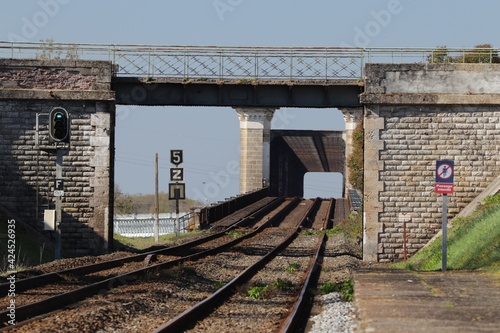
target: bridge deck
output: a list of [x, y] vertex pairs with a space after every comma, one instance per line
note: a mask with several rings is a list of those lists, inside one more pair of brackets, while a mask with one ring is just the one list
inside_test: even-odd
[[116, 103], [124, 105], [178, 105], [201, 106], [227, 106], [231, 107], [242, 106], [249, 107], [253, 106], [266, 107], [360, 107], [359, 96], [363, 91], [363, 82], [358, 80], [304, 80], [298, 81], [268, 80], [226, 79], [203, 79], [155, 78], [149, 79], [137, 77], [113, 77], [112, 88], [116, 93]]

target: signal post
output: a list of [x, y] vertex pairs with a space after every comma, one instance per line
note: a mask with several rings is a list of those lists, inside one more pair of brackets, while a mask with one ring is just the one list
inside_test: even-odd
[[179, 200], [185, 200], [185, 183], [181, 183], [184, 179], [184, 175], [183, 168], [178, 167], [183, 161], [183, 150], [170, 150], [170, 157], [171, 163], [176, 167], [170, 169], [170, 181], [173, 183], [169, 183], [169, 200], [176, 200], [176, 218], [174, 228], [177, 238], [179, 235], [180, 230], [179, 221]]
[[38, 148], [56, 155], [56, 175], [54, 183], [55, 211], [46, 210], [44, 219], [45, 223], [44, 229], [55, 231], [55, 251], [54, 255], [55, 259], [61, 259], [61, 232], [60, 225], [62, 221], [62, 198], [64, 195], [64, 183], [62, 175], [63, 157], [69, 152], [71, 120], [67, 110], [61, 107], [55, 107], [49, 112], [48, 131], [48, 137], [49, 145], [42, 148], [39, 145], [39, 116], [48, 114], [37, 114], [36, 125], [35, 143]]

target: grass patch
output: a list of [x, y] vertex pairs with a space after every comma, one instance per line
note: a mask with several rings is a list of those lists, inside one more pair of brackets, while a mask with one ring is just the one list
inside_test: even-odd
[[160, 235], [158, 244], [155, 243], [154, 237], [125, 237], [114, 233], [114, 248], [116, 251], [134, 249], [139, 250], [143, 250], [153, 246], [167, 246], [172, 245], [176, 243], [180, 240], [182, 240], [196, 236], [197, 236], [204, 231], [191, 231], [191, 232], [179, 234], [179, 237], [176, 237], [175, 233], [172, 234]]
[[301, 266], [300, 263], [295, 262], [290, 264], [289, 265], [285, 270], [286, 273], [292, 273], [297, 271], [300, 267]]
[[[333, 228], [326, 231], [327, 236], [332, 236], [338, 234], [344, 233], [345, 236], [349, 239], [355, 241], [362, 239], [362, 214], [356, 213], [358, 212], [353, 212], [345, 219], [341, 222], [334, 226]], [[362, 208], [359, 209], [362, 211]]]
[[233, 230], [229, 230], [231, 231], [226, 232], [227, 235], [233, 237], [235, 239], [241, 238], [241, 237], [245, 236], [246, 233], [243, 231]]
[[299, 235], [304, 236], [319, 236], [323, 235], [324, 231], [318, 230], [306, 229], [304, 229], [300, 231]]
[[251, 298], [254, 299], [259, 299], [264, 298], [264, 295], [267, 290], [268, 290], [269, 286], [267, 285], [256, 285], [247, 290], [246, 295]]
[[277, 289], [285, 291], [291, 290], [293, 288], [293, 284], [290, 280], [277, 278], [279, 279], [275, 280], [275, 282], [274, 280], [272, 286]]
[[328, 282], [320, 286], [320, 294], [328, 294], [334, 292], [339, 292], [342, 300], [350, 302], [354, 299], [354, 285], [352, 279], [348, 279], [338, 283]]
[[221, 288], [225, 285], [226, 285], [226, 283], [222, 281], [214, 281], [214, 289], [217, 290]]
[[[474, 213], [464, 218], [458, 218], [453, 220], [453, 227], [448, 230], [447, 250], [447, 268], [454, 270], [471, 270], [482, 269], [490, 271], [500, 271], [500, 193], [495, 196], [487, 197], [483, 203]], [[417, 253], [405, 263], [399, 263], [394, 265], [394, 267], [425, 271], [431, 271], [440, 270], [442, 265], [441, 259], [442, 257], [442, 238], [439, 237], [427, 247], [421, 250]]]

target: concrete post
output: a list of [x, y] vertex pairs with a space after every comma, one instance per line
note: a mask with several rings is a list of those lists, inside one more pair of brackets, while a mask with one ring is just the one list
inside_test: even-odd
[[271, 122], [275, 109], [273, 108], [248, 108], [236, 108], [240, 123], [240, 193], [244, 193], [256, 189], [263, 188], [264, 181], [268, 185], [270, 176], [270, 138]]

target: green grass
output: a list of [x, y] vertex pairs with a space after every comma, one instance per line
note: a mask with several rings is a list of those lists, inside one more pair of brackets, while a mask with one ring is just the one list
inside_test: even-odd
[[241, 237], [245, 236], [246, 232], [245, 232], [241, 230], [231, 230], [225, 233], [228, 234], [226, 235], [233, 237], [235, 239], [241, 238]]
[[300, 263], [295, 262], [290, 264], [289, 265], [285, 270], [286, 273], [293, 273], [297, 271], [300, 267], [301, 266]]
[[321, 294], [326, 294], [334, 292], [339, 292], [342, 300], [348, 302], [353, 301], [354, 297], [354, 285], [352, 279], [347, 279], [342, 282], [335, 283], [331, 282], [327, 282], [321, 285], [319, 289]]
[[[342, 233], [349, 239], [355, 241], [359, 238], [360, 240], [362, 236], [362, 214], [355, 212], [349, 215], [348, 217], [338, 224], [333, 227], [333, 228], [326, 231], [327, 236], [331, 236], [333, 235]], [[362, 211], [362, 209], [359, 210]]]
[[278, 278], [277, 280], [273, 281], [272, 286], [277, 289], [287, 291], [292, 289], [293, 287], [293, 283], [290, 281], [291, 280]]
[[[447, 268], [453, 270], [472, 270], [481, 269], [489, 271], [500, 272], [500, 194], [486, 198], [482, 205], [473, 213], [469, 217], [453, 219], [453, 227], [448, 230], [447, 249]], [[439, 237], [427, 247], [416, 254], [405, 263], [398, 263], [393, 267], [405, 268], [414, 270], [429, 271], [440, 270], [442, 265], [442, 238]]]
[[247, 290], [246, 295], [247, 296], [253, 299], [259, 299], [263, 298], [264, 293], [268, 290], [269, 286], [267, 285], [256, 285]]
[[198, 235], [204, 231], [190, 231], [192, 232], [178, 234], [180, 235], [177, 238], [175, 234], [171, 234], [163, 235], [159, 236], [159, 241], [157, 245], [155, 242], [154, 237], [125, 237], [114, 233], [114, 245], [115, 251], [124, 250], [130, 250], [130, 248], [138, 250], [142, 250], [154, 246], [166, 246], [171, 245], [179, 241], [187, 238], [191, 238]]

